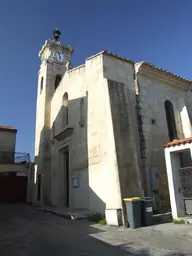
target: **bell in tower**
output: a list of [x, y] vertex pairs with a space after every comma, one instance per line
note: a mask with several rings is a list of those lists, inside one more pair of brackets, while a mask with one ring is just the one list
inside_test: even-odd
[[54, 39], [58, 42], [61, 35], [61, 32], [56, 28], [53, 32]]

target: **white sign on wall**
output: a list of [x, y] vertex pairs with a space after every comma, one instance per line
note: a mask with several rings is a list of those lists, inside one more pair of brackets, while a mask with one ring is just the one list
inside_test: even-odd
[[75, 188], [79, 187], [79, 177], [78, 176], [74, 176], [73, 178], [72, 176], [72, 187]]
[[146, 212], [152, 212], [152, 207], [146, 207]]

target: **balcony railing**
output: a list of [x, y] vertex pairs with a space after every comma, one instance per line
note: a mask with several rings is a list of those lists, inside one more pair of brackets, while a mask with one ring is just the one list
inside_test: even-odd
[[22, 164], [29, 163], [30, 161], [30, 154], [26, 153], [12, 152], [0, 151], [0, 164]]

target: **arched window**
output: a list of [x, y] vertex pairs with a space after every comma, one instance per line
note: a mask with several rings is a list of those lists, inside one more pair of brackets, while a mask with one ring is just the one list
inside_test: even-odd
[[62, 104], [62, 127], [66, 126], [67, 124], [68, 126], [68, 93], [66, 93], [63, 95]]
[[84, 103], [84, 99], [83, 97], [80, 101], [80, 121], [83, 121], [84, 123], [85, 119], [85, 114]]
[[59, 74], [57, 74], [55, 78], [55, 90], [56, 90], [62, 78], [63, 77]]
[[42, 92], [43, 88], [43, 77], [41, 77], [40, 88], [40, 94]]
[[79, 123], [80, 127], [84, 127], [85, 121], [85, 110], [84, 99], [83, 97], [80, 101], [80, 119]]
[[175, 139], [178, 139], [177, 133], [175, 120], [174, 111], [172, 103], [168, 100], [166, 100], [165, 103], [165, 109], [167, 122], [169, 138], [171, 142], [172, 141]]

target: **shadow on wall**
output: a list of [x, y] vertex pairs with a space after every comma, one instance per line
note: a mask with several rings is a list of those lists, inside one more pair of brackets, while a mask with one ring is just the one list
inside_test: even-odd
[[[87, 91], [85, 97], [69, 100], [66, 92], [61, 97], [61, 106], [58, 112], [51, 129], [44, 126], [40, 135], [39, 153], [35, 157], [35, 162], [37, 169], [36, 175], [35, 196], [36, 200], [48, 205], [74, 208], [89, 209], [96, 212], [104, 213], [105, 209], [105, 204], [90, 185], [88, 158], [88, 144], [87, 131], [88, 125], [87, 121], [88, 99], [88, 93]], [[94, 162], [94, 153], [90, 161]], [[96, 181], [100, 184], [100, 179]], [[99, 178], [103, 178], [101, 174]], [[95, 179], [92, 183], [96, 183]]]
[[[108, 85], [110, 100], [111, 109], [112, 117], [116, 151], [120, 185], [122, 199], [124, 198], [138, 196], [143, 196], [143, 187], [142, 174], [140, 173], [138, 152], [137, 151], [136, 139], [134, 137], [134, 131], [132, 116], [132, 105], [130, 101], [129, 93], [127, 87], [122, 83], [108, 80]], [[122, 202], [124, 215], [126, 219], [126, 211], [124, 202]]]
[[50, 160], [49, 152], [51, 151], [49, 149], [50, 145], [50, 141], [46, 140], [45, 137], [50, 131], [50, 129], [44, 127], [41, 131], [39, 136], [39, 140], [38, 155], [35, 155], [34, 160], [34, 176], [33, 183], [34, 181], [33, 192], [33, 198], [32, 200], [33, 204], [40, 203], [48, 204], [49, 203], [48, 192], [49, 191], [48, 186], [50, 172], [47, 166], [49, 164]]

